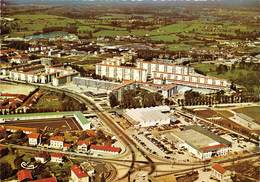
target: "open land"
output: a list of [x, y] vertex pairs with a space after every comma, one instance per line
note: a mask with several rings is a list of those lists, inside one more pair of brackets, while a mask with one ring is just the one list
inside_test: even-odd
[[62, 131], [66, 131], [81, 130], [81, 128], [74, 118], [54, 118], [52, 119], [43, 119], [25, 120], [7, 121], [4, 124], [4, 125], [17, 126], [32, 128], [36, 128], [43, 129], [47, 126], [48, 130], [54, 129], [58, 129]]

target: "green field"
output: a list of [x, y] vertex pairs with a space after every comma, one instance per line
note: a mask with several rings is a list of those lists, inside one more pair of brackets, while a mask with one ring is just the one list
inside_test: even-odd
[[255, 119], [255, 120], [259, 125], [260, 123], [260, 106], [255, 106], [251, 107], [247, 107], [236, 109], [233, 111], [240, 113], [242, 113], [254, 119]]
[[179, 40], [179, 37], [173, 34], [169, 35], [163, 35], [151, 36], [151, 40], [158, 41], [171, 42]]

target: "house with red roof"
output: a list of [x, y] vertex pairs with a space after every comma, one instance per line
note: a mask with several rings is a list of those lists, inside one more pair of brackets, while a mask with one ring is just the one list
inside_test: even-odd
[[30, 170], [24, 169], [23, 170], [19, 170], [17, 173], [18, 181], [21, 182], [29, 181], [33, 179], [32, 176], [32, 174]]
[[73, 146], [71, 144], [65, 143], [64, 142], [63, 151], [67, 151]]
[[231, 171], [227, 170], [220, 165], [221, 164], [215, 163], [212, 166], [212, 170], [211, 177], [221, 182], [232, 182], [231, 175]]
[[51, 162], [60, 163], [64, 162], [63, 161], [63, 158], [65, 155], [61, 153], [52, 153], [50, 154], [51, 158]]
[[71, 178], [73, 182], [89, 182], [90, 180], [88, 175], [81, 167], [77, 165], [73, 165], [71, 168]]
[[64, 145], [64, 137], [62, 136], [52, 136], [50, 139], [50, 147], [52, 148], [59, 149], [63, 149]]
[[88, 152], [89, 148], [89, 147], [91, 143], [90, 141], [80, 140], [77, 142], [77, 150], [80, 152]]
[[31, 181], [29, 182], [57, 182], [56, 177], [52, 177], [48, 178], [45, 178]]
[[35, 156], [36, 157], [34, 157], [36, 161], [41, 161], [39, 162], [44, 163], [48, 161], [50, 157], [49, 153], [45, 151], [40, 151], [42, 152], [38, 152]]
[[106, 154], [108, 153], [113, 154], [119, 154], [121, 152], [121, 148], [107, 145], [90, 145], [90, 149], [92, 152], [96, 152]]
[[29, 144], [30, 146], [34, 146], [38, 145], [41, 141], [41, 134], [37, 133], [30, 133], [29, 135], [28, 133], [28, 138]]

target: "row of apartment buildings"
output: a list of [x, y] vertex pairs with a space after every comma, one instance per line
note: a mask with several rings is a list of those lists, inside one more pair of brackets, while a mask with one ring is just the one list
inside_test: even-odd
[[137, 60], [136, 65], [126, 66], [121, 66], [125, 64], [123, 59], [118, 59], [117, 57], [114, 59], [107, 59], [100, 63], [96, 64], [96, 74], [102, 77], [110, 78], [112, 79], [121, 81], [126, 80], [131, 80], [139, 82], [146, 82], [152, 80], [154, 84], [172, 84], [172, 83], [180, 85], [196, 87], [200, 88], [219, 89], [223, 89], [230, 84], [225, 80], [207, 76], [202, 75], [195, 72], [194, 68], [187, 66], [181, 66], [169, 63], [155, 62], [149, 62], [141, 60]]
[[46, 65], [42, 65], [42, 63], [38, 64], [30, 63], [32, 64], [20, 65], [13, 68], [4, 68], [1, 70], [1, 74], [8, 77], [9, 79], [18, 81], [22, 81], [32, 83], [38, 83], [45, 84], [50, 83], [54, 86], [58, 86], [72, 81], [73, 78], [80, 75], [79, 72], [70, 68], [66, 68], [65, 69], [63, 65], [56, 65], [52, 66]]

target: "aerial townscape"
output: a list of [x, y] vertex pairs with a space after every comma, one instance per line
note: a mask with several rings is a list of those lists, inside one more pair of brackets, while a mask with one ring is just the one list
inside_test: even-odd
[[28, 0], [0, 0], [0, 19], [1, 25], [0, 60], [0, 181], [7, 182], [260, 182], [260, 150], [260, 4], [259, 0]]

